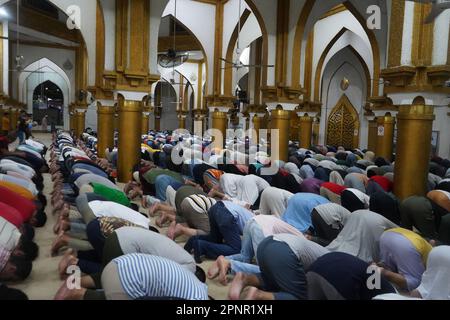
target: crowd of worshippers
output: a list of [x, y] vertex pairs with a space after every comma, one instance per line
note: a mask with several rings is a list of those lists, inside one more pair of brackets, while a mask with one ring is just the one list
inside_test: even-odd
[[[62, 283], [54, 298], [63, 300], [138, 299], [210, 300], [205, 277], [228, 287], [228, 299], [312, 299], [450, 299], [450, 185], [450, 161], [435, 157], [430, 158], [429, 191], [425, 197], [414, 196], [401, 202], [392, 194], [394, 180], [393, 164], [370, 151], [318, 146], [307, 150], [290, 145], [289, 162], [272, 161], [269, 154], [249, 141], [227, 141], [226, 149], [212, 148], [209, 140], [166, 132], [152, 132], [142, 137], [141, 162], [133, 168], [133, 179], [120, 189], [115, 182], [118, 148], [106, 150], [106, 160], [96, 157], [96, 137], [86, 132], [80, 139], [60, 131], [55, 133], [50, 148], [50, 171], [54, 185], [51, 200], [57, 220], [54, 229], [56, 237], [51, 250], [54, 255], [63, 254], [58, 267]], [[74, 265], [82, 271], [81, 288], [73, 288], [65, 283]], [[209, 258], [213, 263], [206, 272], [198, 265]], [[157, 228], [168, 227], [164, 235]], [[374, 286], [368, 285], [375, 274]], [[251, 162], [248, 153], [256, 155]], [[275, 172], [263, 170], [276, 167]], [[155, 218], [155, 226], [151, 225], [151, 218]]]
[[29, 298], [21, 291], [8, 287], [7, 284], [25, 280], [31, 274], [33, 262], [37, 257], [39, 250], [37, 244], [33, 241], [35, 233], [35, 228], [39, 228], [45, 225], [47, 218], [45, 211], [47, 204], [47, 200], [43, 193], [43, 173], [48, 172], [49, 168], [45, 160], [47, 149], [45, 145], [36, 140], [25, 139], [11, 152], [9, 137], [5, 135], [0, 135], [0, 300], [24, 300]]

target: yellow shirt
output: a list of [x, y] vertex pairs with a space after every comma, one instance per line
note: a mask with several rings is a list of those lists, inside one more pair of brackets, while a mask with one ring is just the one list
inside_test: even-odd
[[433, 249], [429, 242], [416, 233], [410, 230], [402, 228], [393, 228], [395, 229], [390, 229], [387, 231], [394, 232], [401, 234], [409, 240], [420, 254], [421, 254], [425, 267], [426, 265], [429, 252]]
[[7, 181], [0, 181], [0, 186], [2, 186], [12, 191], [29, 200], [35, 200], [36, 198], [29, 190], [17, 184]]

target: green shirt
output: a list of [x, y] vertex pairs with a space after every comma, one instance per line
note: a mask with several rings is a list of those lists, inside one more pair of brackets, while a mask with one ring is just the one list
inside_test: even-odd
[[110, 188], [102, 184], [92, 182], [91, 184], [94, 190], [94, 193], [99, 195], [103, 197], [108, 201], [114, 202], [125, 206], [130, 207], [131, 203], [127, 196], [122, 191]]
[[156, 178], [160, 175], [167, 175], [171, 177], [180, 182], [184, 182], [181, 174], [167, 169], [155, 168], [152, 169], [143, 174], [143, 178], [150, 184], [155, 184]]

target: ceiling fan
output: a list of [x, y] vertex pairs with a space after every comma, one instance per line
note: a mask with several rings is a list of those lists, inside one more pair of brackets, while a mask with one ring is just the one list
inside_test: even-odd
[[168, 49], [167, 53], [159, 54], [158, 57], [158, 63], [161, 67], [166, 68], [174, 68], [186, 62], [189, 58], [189, 52], [176, 52], [176, 30], [177, 22], [176, 24], [177, 18], [177, 0], [175, 0], [174, 7], [175, 5], [174, 12], [174, 18], [173, 25], [174, 23], [173, 38], [173, 47]]
[[230, 61], [223, 58], [218, 58], [223, 61], [228, 65], [222, 68], [223, 69], [234, 68], [238, 70], [242, 68], [272, 68], [275, 66], [273, 65], [261, 65], [263, 64], [255, 65], [245, 64], [240, 60], [240, 56], [242, 52], [240, 45], [241, 22], [241, 12], [242, 0], [239, 0], [239, 8], [238, 27], [238, 31], [237, 46], [236, 53], [238, 57], [236, 61]]
[[424, 3], [431, 3], [432, 5], [432, 9], [425, 21], [425, 25], [431, 23], [442, 13], [447, 9], [450, 9], [450, 0], [408, 0], [414, 2], [426, 4]]

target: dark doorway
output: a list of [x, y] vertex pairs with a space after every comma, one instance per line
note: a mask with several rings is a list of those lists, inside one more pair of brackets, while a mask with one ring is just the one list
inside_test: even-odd
[[33, 94], [33, 120], [40, 124], [42, 123], [42, 120], [47, 114], [48, 118], [48, 125], [63, 126], [63, 109], [64, 99], [63, 94], [61, 90], [57, 85], [50, 81], [45, 81], [36, 87]]

